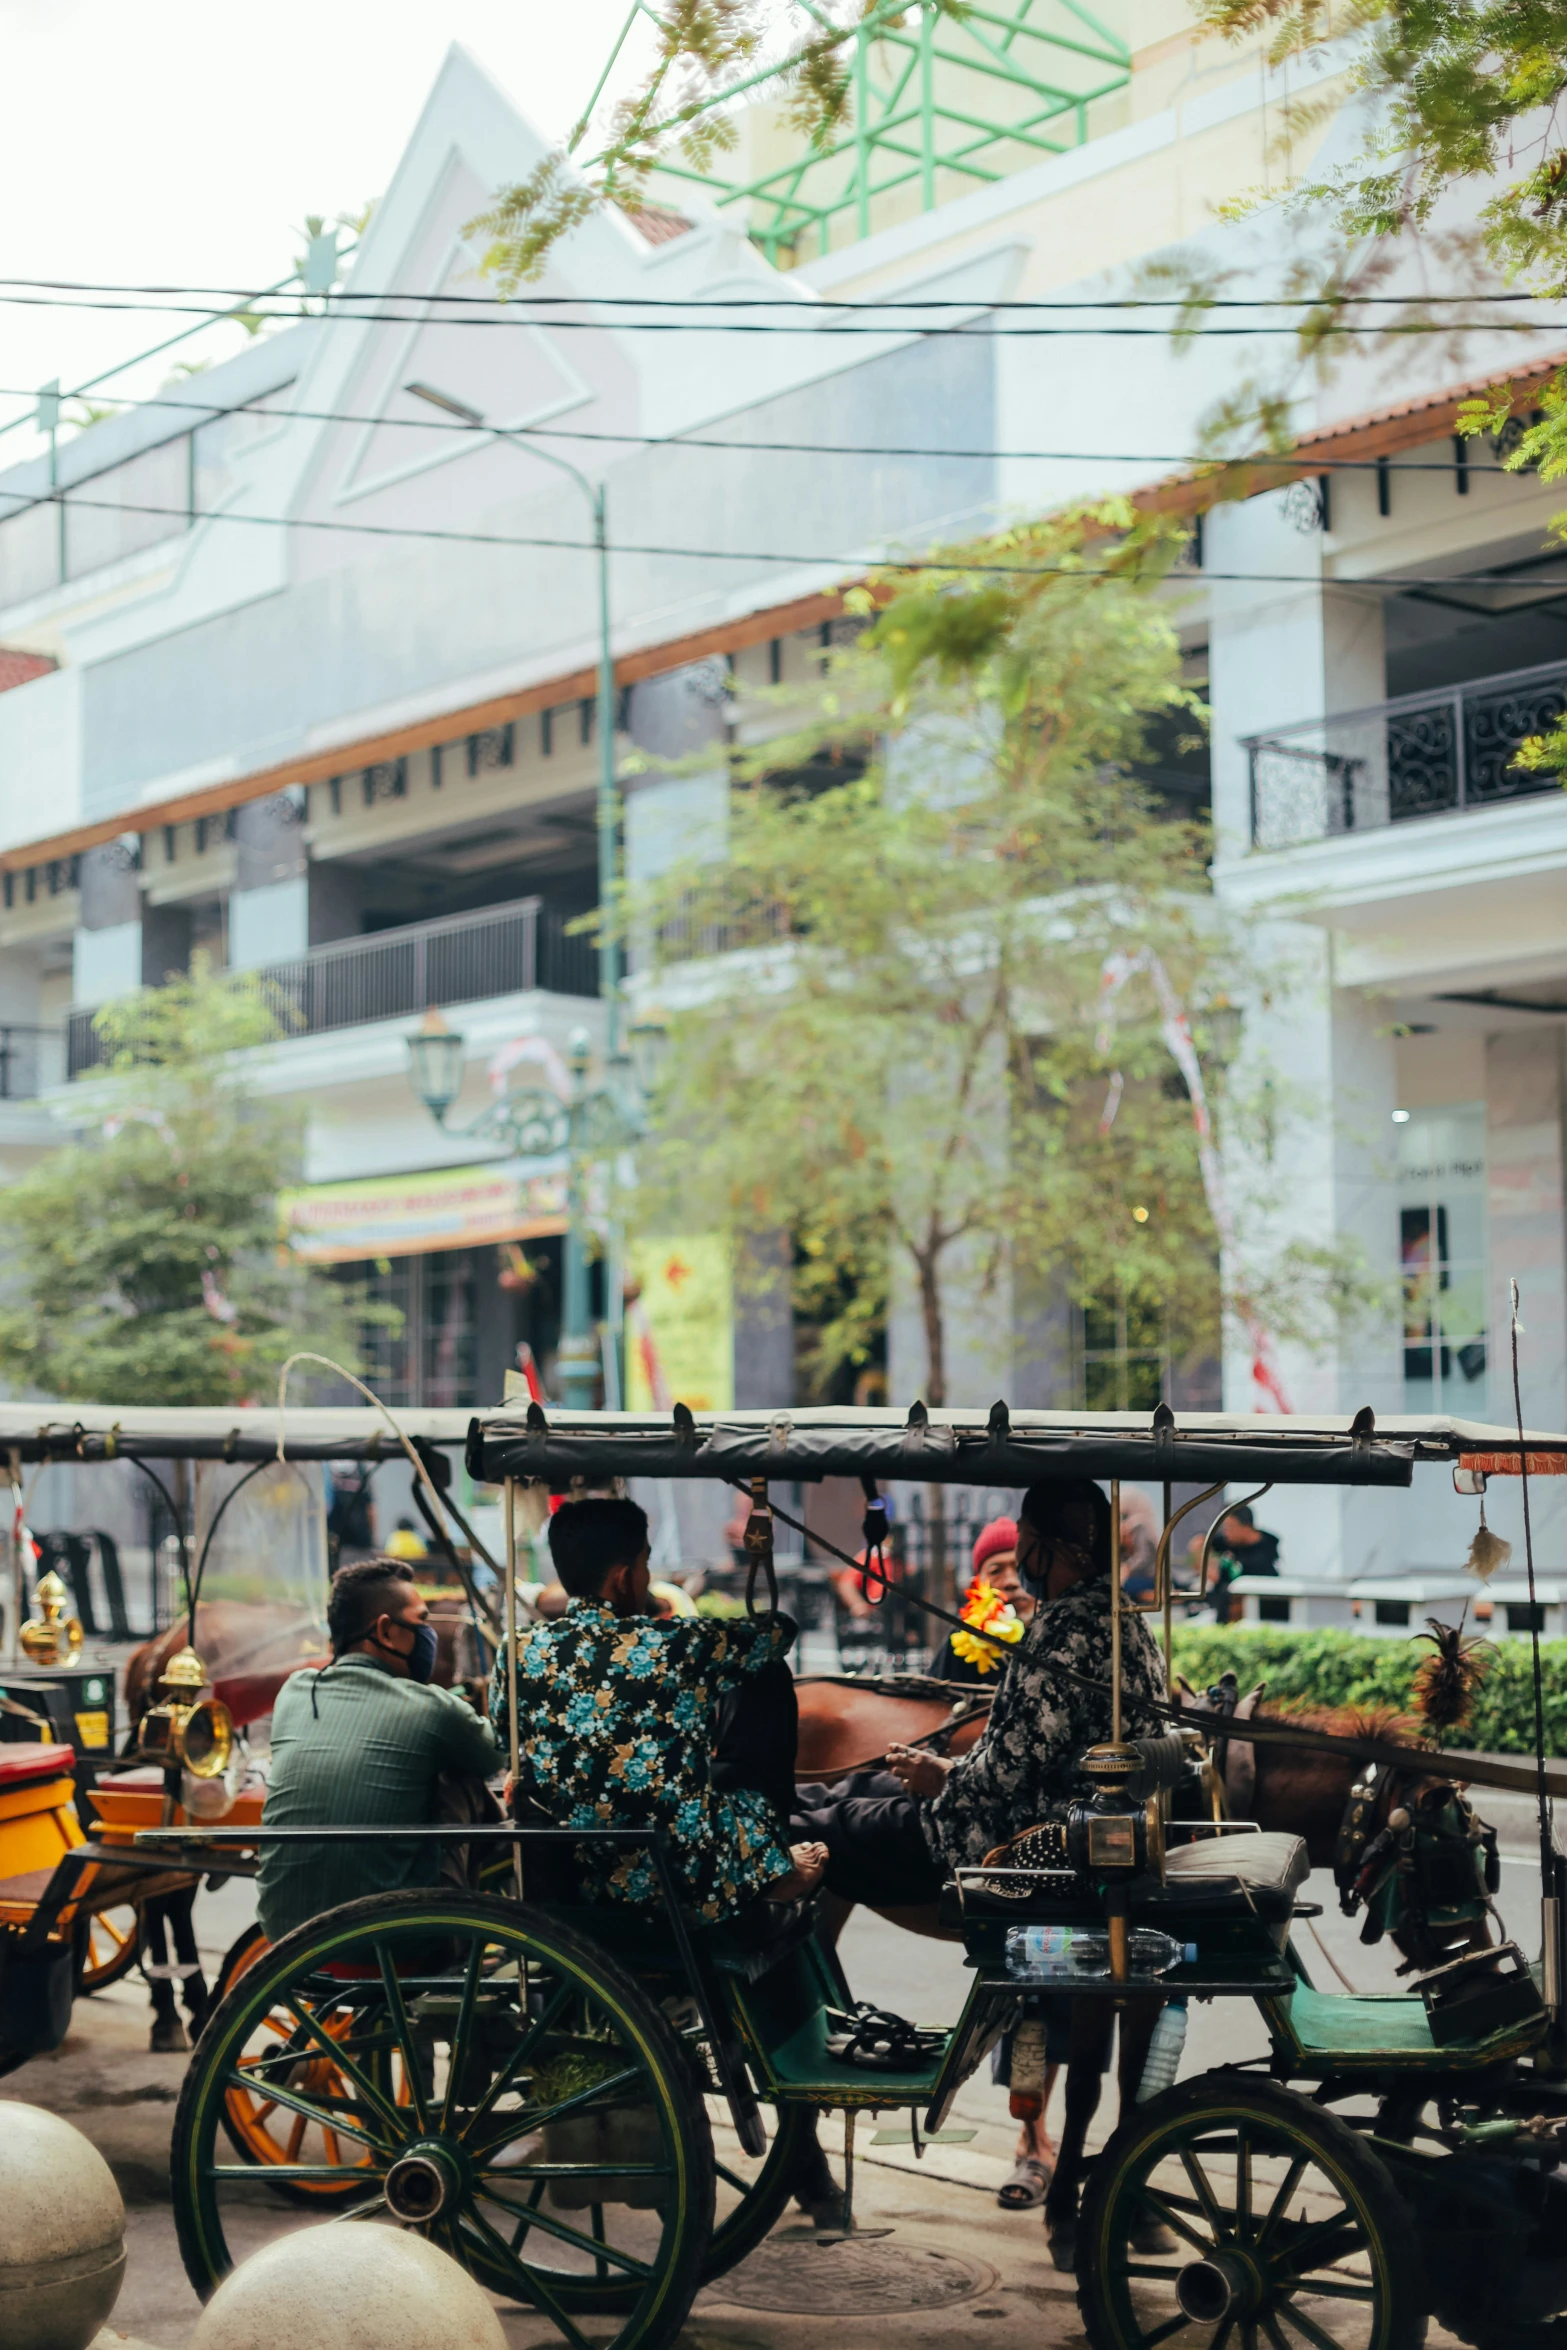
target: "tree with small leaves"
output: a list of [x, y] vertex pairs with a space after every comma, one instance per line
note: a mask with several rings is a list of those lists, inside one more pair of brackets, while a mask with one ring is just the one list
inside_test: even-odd
[[199, 966], [191, 976], [109, 1006], [96, 1015], [107, 1067], [90, 1077], [91, 1128], [0, 1192], [0, 1226], [10, 1241], [5, 1301], [0, 1307], [0, 1375], [20, 1388], [81, 1402], [225, 1405], [265, 1400], [288, 1353], [310, 1346], [353, 1368], [362, 1320], [342, 1286], [292, 1254], [279, 1228], [278, 1193], [299, 1165], [297, 1122], [258, 1096], [246, 1076], [246, 1053], [283, 1033], [262, 991], [244, 981], [216, 978]]

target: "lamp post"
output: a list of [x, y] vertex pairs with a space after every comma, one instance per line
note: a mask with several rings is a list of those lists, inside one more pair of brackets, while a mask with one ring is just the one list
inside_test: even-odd
[[568, 1046], [570, 1082], [566, 1098], [542, 1087], [511, 1087], [462, 1129], [448, 1128], [446, 1115], [460, 1092], [466, 1041], [433, 1009], [408, 1043], [410, 1082], [438, 1126], [458, 1140], [494, 1144], [522, 1160], [567, 1157], [567, 1198], [558, 1371], [563, 1403], [572, 1410], [591, 1410], [600, 1361], [590, 1313], [586, 1218], [586, 1170], [591, 1160], [626, 1148], [647, 1133], [646, 1099], [665, 1032], [659, 1022], [641, 1022], [632, 1032], [633, 1060], [617, 1054], [608, 1059], [604, 1083], [590, 1087], [591, 1043], [585, 1030], [574, 1031]]
[[[606, 491], [563, 457], [534, 443], [526, 433], [490, 424], [484, 413], [456, 396], [420, 380], [403, 386], [409, 394], [494, 438], [522, 448], [572, 478], [588, 502], [592, 518], [598, 577], [599, 653], [597, 691], [597, 724], [600, 754], [596, 812], [600, 916], [607, 919], [612, 909], [618, 873], [618, 807], [615, 767], [615, 698], [610, 616]], [[612, 1064], [618, 1056], [619, 1002], [619, 942], [602, 926], [599, 944], [600, 987], [605, 1006], [607, 1056]]]

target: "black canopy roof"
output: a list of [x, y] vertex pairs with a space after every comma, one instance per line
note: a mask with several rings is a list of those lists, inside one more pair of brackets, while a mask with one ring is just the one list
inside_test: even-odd
[[[989, 1411], [810, 1409], [694, 1415], [677, 1403], [670, 1417], [568, 1412], [536, 1405], [477, 1416], [471, 1424], [466, 1455], [471, 1475], [491, 1483], [509, 1477], [540, 1479], [562, 1489], [571, 1479], [623, 1476], [814, 1481], [829, 1476], [1016, 1487], [1055, 1477], [1210, 1483], [1409, 1485], [1415, 1460], [1456, 1461], [1465, 1451], [1517, 1451], [1517, 1438], [1507, 1431], [1446, 1418], [1395, 1419], [1377, 1425], [1368, 1409], [1351, 1419], [1210, 1414], [1172, 1415], [1164, 1405], [1153, 1415], [1011, 1412], [1000, 1402]], [[1528, 1434], [1529, 1450], [1567, 1448], [1567, 1438]]]

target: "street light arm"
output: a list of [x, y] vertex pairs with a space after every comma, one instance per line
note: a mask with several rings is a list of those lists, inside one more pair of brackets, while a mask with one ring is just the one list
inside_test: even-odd
[[576, 466], [555, 452], [539, 446], [523, 430], [490, 426], [485, 428], [494, 439], [514, 443], [526, 449], [528, 453], [567, 474], [574, 480], [590, 503], [596, 526], [602, 526], [603, 502], [603, 485], [596, 485]]

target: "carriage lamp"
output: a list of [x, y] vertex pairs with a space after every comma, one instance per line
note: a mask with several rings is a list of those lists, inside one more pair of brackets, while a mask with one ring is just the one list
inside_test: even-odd
[[219, 1699], [199, 1697], [207, 1679], [205, 1663], [188, 1645], [172, 1656], [159, 1679], [160, 1700], [141, 1718], [136, 1749], [142, 1758], [184, 1770], [197, 1779], [218, 1779], [228, 1767], [234, 1747], [234, 1726], [229, 1710]]
[[448, 1027], [439, 1010], [429, 1010], [419, 1031], [407, 1040], [411, 1081], [417, 1096], [439, 1125], [444, 1124], [445, 1116], [461, 1087], [465, 1038]]
[[63, 1615], [69, 1597], [66, 1587], [56, 1572], [50, 1570], [37, 1583], [34, 1600], [41, 1613], [21, 1624], [18, 1635], [19, 1642], [30, 1663], [43, 1666], [57, 1665], [75, 1659], [83, 1644], [83, 1627], [77, 1617]]

